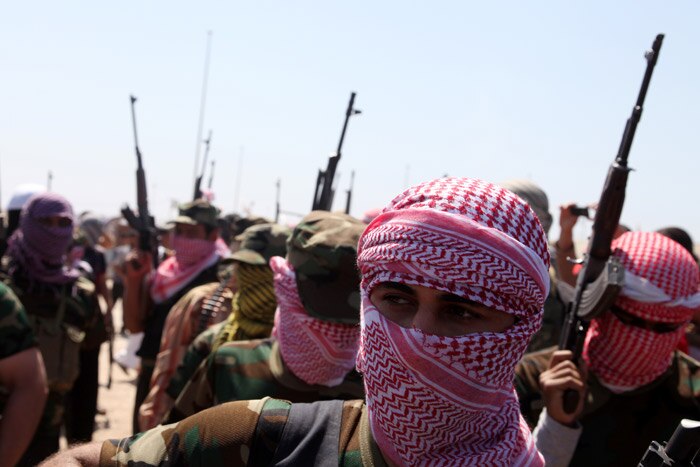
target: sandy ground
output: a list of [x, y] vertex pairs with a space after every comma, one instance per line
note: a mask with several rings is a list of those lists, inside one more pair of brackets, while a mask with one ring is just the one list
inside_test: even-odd
[[[137, 374], [135, 370], [124, 371], [115, 363], [112, 367], [112, 381], [111, 388], [107, 388], [109, 365], [109, 347], [106, 342], [102, 347], [100, 355], [100, 385], [98, 397], [98, 408], [104, 410], [105, 414], [96, 416], [96, 430], [93, 437], [94, 440], [103, 440], [113, 438], [121, 438], [132, 434], [132, 415], [136, 386], [135, 386]], [[114, 354], [126, 346], [126, 338], [116, 335], [114, 343]], [[122, 328], [120, 324], [117, 329]]]

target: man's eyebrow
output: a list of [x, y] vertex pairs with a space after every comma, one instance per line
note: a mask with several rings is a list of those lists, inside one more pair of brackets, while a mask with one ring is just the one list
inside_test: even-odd
[[410, 286], [400, 283], [396, 282], [383, 282], [377, 286], [379, 287], [392, 289], [412, 295], [416, 295], [414, 291]]
[[481, 305], [477, 302], [454, 294], [448, 293], [444, 293], [439, 296], [439, 300], [447, 302], [473, 305]]

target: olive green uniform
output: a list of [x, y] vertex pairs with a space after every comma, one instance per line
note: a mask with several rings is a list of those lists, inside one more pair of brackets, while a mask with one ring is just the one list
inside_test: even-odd
[[[142, 467], [194, 465], [219, 466], [256, 466], [282, 464], [289, 465], [336, 465], [345, 467], [366, 466], [386, 466], [371, 433], [365, 404], [361, 400], [316, 402], [312, 404], [293, 404], [282, 400], [266, 398], [261, 400], [231, 402], [199, 413], [175, 424], [159, 426], [147, 432], [120, 440], [110, 440], [103, 443], [100, 456], [100, 466], [128, 466], [137, 465]], [[288, 423], [295, 407], [299, 405], [307, 406], [310, 411], [320, 413], [330, 405], [338, 408], [337, 419], [317, 424], [309, 432], [300, 430], [295, 423]], [[299, 447], [298, 452], [281, 449], [282, 445], [291, 443]], [[315, 442], [319, 429], [327, 435], [323, 443]], [[313, 415], [306, 418], [322, 419]]]
[[285, 365], [281, 357], [277, 340], [273, 338], [233, 342], [222, 345], [199, 368], [179, 397], [164, 422], [171, 423], [218, 404], [231, 401], [253, 399], [268, 396], [298, 402], [312, 402], [322, 400], [364, 398], [364, 389], [360, 375], [355, 370], [351, 371], [339, 385], [331, 387], [319, 385], [310, 385], [297, 378]]

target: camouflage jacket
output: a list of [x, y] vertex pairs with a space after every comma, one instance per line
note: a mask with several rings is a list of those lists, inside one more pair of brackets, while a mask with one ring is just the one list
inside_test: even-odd
[[[206, 410], [175, 424], [160, 426], [144, 433], [120, 440], [110, 440], [103, 443], [100, 456], [100, 466], [122, 467], [137, 465], [142, 467], [200, 465], [215, 467], [221, 466], [272, 465], [303, 465], [292, 458], [281, 456], [278, 447], [282, 444], [279, 440], [293, 438], [294, 445], [305, 446], [312, 451], [337, 446], [337, 458], [315, 458], [313, 465], [336, 465], [345, 467], [366, 466], [386, 467], [385, 463], [371, 434], [365, 404], [359, 400], [342, 402], [339, 431], [335, 435], [338, 439], [325, 441], [323, 446], [315, 443], [311, 433], [302, 433], [291, 424], [287, 424], [293, 404], [282, 400], [266, 398], [261, 400], [240, 401], [228, 403]], [[311, 408], [317, 409], [337, 401], [310, 403]], [[331, 431], [331, 427], [323, 426], [319, 428]], [[325, 451], [336, 453], [333, 447]]]
[[268, 396], [296, 402], [313, 402], [321, 400], [341, 399], [345, 400], [365, 397], [361, 376], [354, 370], [349, 373], [341, 384], [333, 387], [306, 384], [290, 372], [282, 360], [277, 340], [273, 338], [232, 342], [223, 345], [202, 364], [178, 398], [165, 423], [171, 423], [218, 404], [231, 401], [253, 399]]
[[[668, 371], [648, 385], [625, 393], [615, 394], [603, 387], [591, 371], [588, 377], [588, 391], [583, 412], [579, 421], [583, 429], [570, 466], [636, 466], [652, 440], [667, 441], [682, 418], [698, 419], [700, 415], [700, 364], [681, 352], [676, 352]], [[535, 425], [544, 404], [539, 388], [539, 375], [546, 370], [550, 357], [557, 348], [549, 348], [541, 351], [525, 355], [516, 368], [515, 385], [523, 415], [531, 427]]]
[[[156, 359], [154, 370], [151, 379], [149, 393], [139, 409], [139, 422], [142, 429], [149, 429], [157, 425], [165, 414], [172, 407], [172, 399], [164, 392], [183, 357], [189, 345], [194, 339], [202, 317], [202, 306], [211, 296], [220, 284], [215, 282], [193, 288], [174, 305], [168, 314], [161, 339], [160, 350]], [[225, 320], [229, 313], [232, 294], [227, 288], [222, 295], [222, 299], [216, 313], [209, 317], [209, 323], [215, 324]]]
[[[14, 293], [4, 283], [0, 282], [0, 360], [13, 356], [23, 351], [37, 346], [37, 342], [25, 311], [22, 305]], [[0, 386], [0, 413], [3, 411], [9, 391], [4, 387]]]
[[38, 345], [25, 311], [22, 305], [14, 293], [4, 284], [0, 281], [0, 359], [6, 358]]
[[192, 376], [200, 365], [210, 354], [217, 336], [226, 324], [226, 320], [212, 326], [195, 338], [193, 342], [188, 347], [181, 362], [180, 362], [167, 387], [166, 392], [171, 401], [176, 400], [181, 393]]

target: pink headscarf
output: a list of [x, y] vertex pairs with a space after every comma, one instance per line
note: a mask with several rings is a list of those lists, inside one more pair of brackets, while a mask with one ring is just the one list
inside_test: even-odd
[[[627, 232], [613, 242], [613, 254], [620, 259], [625, 269], [625, 283], [615, 304], [631, 315], [655, 323], [688, 323], [694, 311], [700, 308], [700, 294], [698, 290], [700, 275], [697, 264], [690, 253], [679, 244], [658, 233]], [[604, 385], [618, 393], [628, 391], [652, 382], [667, 370], [671, 363], [674, 351], [685, 330], [681, 325], [675, 332], [661, 333], [624, 324], [612, 313], [606, 312], [600, 317], [593, 320], [587, 334], [583, 352], [583, 356], [589, 367]]]
[[150, 295], [155, 303], [163, 302], [172, 296], [204, 270], [214, 265], [225, 254], [218, 241], [204, 239], [194, 239], [173, 235], [172, 243], [175, 254], [160, 264], [153, 278], [150, 289]]
[[295, 272], [286, 259], [279, 257], [272, 257], [269, 262], [274, 274], [274, 285], [278, 303], [273, 334], [278, 340], [283, 360], [295, 376], [308, 384], [332, 387], [341, 383], [349, 372], [354, 369], [359, 342], [359, 329], [357, 325], [336, 323], [319, 320], [308, 315], [303, 306], [297, 290]]
[[[544, 465], [521, 414], [513, 385], [514, 367], [524, 352], [531, 336], [541, 325], [543, 305], [549, 288], [549, 257], [545, 234], [536, 216], [526, 203], [510, 192], [490, 183], [466, 178], [443, 178], [412, 187], [394, 199], [366, 229], [358, 245], [358, 264], [362, 277], [361, 341], [357, 364], [364, 377], [367, 404], [373, 435], [384, 454], [398, 465]], [[423, 286], [454, 294], [516, 316], [518, 321], [504, 332], [487, 332], [448, 337], [427, 334], [418, 329], [403, 328], [385, 318], [368, 299], [374, 287], [387, 281]]]

